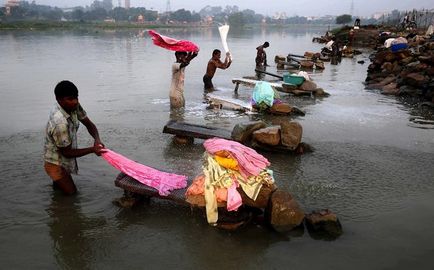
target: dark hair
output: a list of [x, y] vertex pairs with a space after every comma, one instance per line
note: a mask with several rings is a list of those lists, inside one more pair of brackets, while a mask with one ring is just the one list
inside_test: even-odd
[[215, 49], [212, 54], [213, 56], [219, 53], [220, 53], [222, 52], [218, 49]]
[[58, 83], [55, 88], [54, 91], [56, 98], [71, 97], [78, 97], [78, 89], [72, 82], [65, 80]]
[[269, 47], [269, 42], [266, 41], [263, 45], [265, 47]]
[[187, 55], [187, 52], [183, 51], [176, 51], [175, 54], [176, 57], [178, 57], [182, 55]]

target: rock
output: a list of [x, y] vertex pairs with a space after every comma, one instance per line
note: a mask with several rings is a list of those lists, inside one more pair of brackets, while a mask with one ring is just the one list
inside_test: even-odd
[[310, 235], [314, 238], [330, 240], [336, 239], [338, 237], [343, 234], [342, 226], [339, 220], [336, 215], [331, 211], [327, 209], [317, 211], [313, 211], [309, 214], [306, 215], [305, 219], [305, 223]]
[[316, 90], [315, 88], [314, 95], [316, 97], [325, 97], [330, 96], [330, 94], [326, 92], [321, 88], [317, 88]]
[[270, 186], [266, 185], [263, 185], [256, 199], [257, 200], [253, 200], [247, 196], [241, 187], [237, 189], [241, 196], [243, 203], [243, 205], [247, 205], [247, 206], [259, 208], [264, 209], [267, 207], [272, 194], [277, 188], [274, 184]]
[[194, 142], [194, 138], [192, 137], [186, 137], [177, 135], [173, 137], [173, 141], [177, 144], [182, 145], [192, 144]]
[[313, 81], [305, 80], [299, 87], [300, 90], [307, 91], [313, 91], [318, 88], [316, 84]]
[[276, 55], [274, 60], [276, 64], [277, 63], [281, 62], [284, 61], [282, 62], [286, 61], [286, 57], [281, 55]]
[[270, 108], [270, 112], [274, 114], [282, 114], [287, 115], [285, 114], [290, 114], [292, 110], [292, 107], [287, 103], [275, 103], [277, 104], [272, 104], [274, 105]]
[[382, 94], [389, 95], [397, 95], [399, 93], [399, 89], [397, 87], [397, 83], [393, 82], [393, 83], [388, 84], [384, 86], [383, 86], [382, 90]]
[[266, 209], [265, 214], [266, 219], [273, 229], [279, 232], [283, 232], [290, 231], [296, 228], [301, 225], [304, 219], [304, 212], [296, 201], [290, 193], [277, 189], [272, 195], [269, 204]]
[[232, 131], [231, 136], [232, 139], [241, 143], [246, 143], [251, 138], [252, 134], [254, 131], [259, 129], [264, 128], [267, 126], [265, 122], [259, 121], [254, 121], [256, 122], [243, 123], [235, 125], [235, 126]]
[[417, 87], [419, 87], [428, 82], [427, 78], [421, 74], [419, 73], [411, 73], [409, 74], [408, 74], [404, 77], [403, 78], [406, 84]]
[[264, 144], [268, 145], [275, 146], [279, 144], [281, 139], [280, 132], [280, 127], [278, 126], [272, 126], [266, 128], [260, 129], [253, 132], [253, 139], [258, 142]]
[[280, 132], [281, 140], [281, 144], [291, 149], [291, 150], [295, 150], [297, 148], [301, 141], [302, 137], [302, 131], [303, 133], [302, 126], [297, 122], [291, 121], [284, 121], [280, 124], [281, 126]]
[[382, 64], [381, 69], [386, 71], [391, 72], [393, 69], [393, 64], [390, 62], [386, 62]]

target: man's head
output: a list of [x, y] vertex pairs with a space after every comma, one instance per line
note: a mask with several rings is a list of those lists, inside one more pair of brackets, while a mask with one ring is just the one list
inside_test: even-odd
[[78, 105], [78, 90], [77, 88], [72, 82], [64, 80], [64, 81], [59, 82], [56, 86], [54, 91], [56, 99], [59, 104], [66, 112], [70, 112], [76, 109]]
[[267, 42], [264, 42], [263, 47], [265, 48], [269, 47], [269, 42], [265, 41]]
[[221, 55], [221, 51], [217, 49], [215, 49], [212, 54], [212, 58], [215, 59], [220, 59]]
[[177, 62], [182, 62], [187, 56], [187, 52], [183, 51], [177, 51], [176, 50], [175, 55]]

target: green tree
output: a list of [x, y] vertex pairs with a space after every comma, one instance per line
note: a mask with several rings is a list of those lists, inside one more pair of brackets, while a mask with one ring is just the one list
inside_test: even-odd
[[231, 26], [238, 27], [243, 27], [245, 23], [244, 17], [242, 12], [235, 12], [237, 13], [230, 14], [228, 18], [229, 23]]
[[342, 14], [344, 15], [337, 16], [336, 19], [336, 24], [346, 24], [352, 21], [352, 16], [348, 14]]

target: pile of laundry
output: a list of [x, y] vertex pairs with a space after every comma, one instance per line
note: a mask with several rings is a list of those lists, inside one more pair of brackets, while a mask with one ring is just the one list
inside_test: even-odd
[[[204, 145], [206, 152], [204, 153], [203, 168], [203, 173], [196, 177], [191, 185], [186, 192], [186, 200], [193, 204], [198, 204], [198, 198], [203, 199], [204, 197], [208, 224], [216, 224], [218, 220], [218, 207], [226, 206], [227, 211], [237, 211], [242, 204], [242, 197], [239, 192], [244, 192], [250, 199], [255, 200], [264, 185], [270, 186], [274, 184], [273, 172], [267, 168], [270, 164], [268, 160], [254, 150], [239, 143], [234, 141], [217, 138], [205, 140]], [[243, 190], [236, 190], [240, 188]]]
[[253, 90], [252, 98], [251, 102], [252, 106], [260, 111], [262, 111], [266, 110], [270, 108], [275, 104], [279, 104], [282, 103], [282, 102], [279, 95], [271, 85], [269, 82], [263, 81], [258, 81], [255, 85], [255, 86]]

